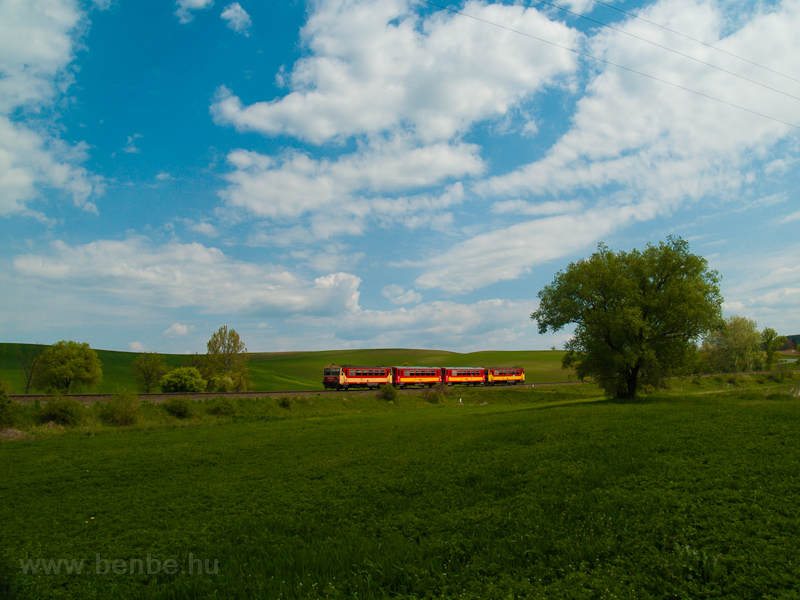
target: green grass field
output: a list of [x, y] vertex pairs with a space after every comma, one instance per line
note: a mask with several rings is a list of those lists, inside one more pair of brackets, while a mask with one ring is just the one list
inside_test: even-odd
[[[562, 351], [536, 351], [482, 352], [463, 354], [427, 350], [381, 349], [313, 352], [262, 353], [250, 353], [249, 368], [255, 391], [314, 390], [322, 389], [322, 368], [329, 364], [400, 365], [405, 364], [427, 366], [521, 366], [525, 368], [527, 381], [535, 383], [559, 381], [566, 381], [572, 373], [561, 369]], [[100, 385], [90, 391], [101, 393], [112, 393], [121, 389], [136, 390], [136, 385], [131, 373], [131, 362], [137, 357], [136, 353], [96, 350], [103, 367], [103, 379]], [[0, 378], [9, 382], [14, 393], [24, 393], [25, 379], [17, 355], [18, 351], [27, 345], [0, 343]], [[189, 363], [191, 357], [184, 355], [163, 355], [166, 361], [172, 368]]]
[[[13, 598], [620, 598], [798, 598], [800, 574], [798, 554], [800, 487], [800, 400], [788, 394], [789, 387], [762, 378], [745, 391], [690, 380], [631, 404], [603, 400], [593, 385], [527, 390], [459, 390], [442, 404], [431, 405], [410, 394], [391, 404], [367, 393], [297, 398], [285, 409], [273, 399], [237, 401], [235, 415], [219, 419], [208, 415], [169, 421], [158, 406], [146, 405], [141, 423], [131, 428], [33, 429], [35, 439], [0, 442], [0, 521], [4, 527], [0, 558], [0, 589]], [[84, 562], [81, 573], [68, 574], [62, 561]], [[51, 559], [60, 572], [45, 573]]]

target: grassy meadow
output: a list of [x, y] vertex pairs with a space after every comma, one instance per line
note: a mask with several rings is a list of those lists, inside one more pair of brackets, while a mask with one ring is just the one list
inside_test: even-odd
[[[461, 354], [442, 351], [393, 349], [309, 352], [250, 353], [249, 369], [255, 391], [322, 390], [322, 368], [328, 364], [343, 364], [445, 366], [521, 366], [525, 368], [527, 381], [535, 383], [565, 381], [570, 377], [570, 372], [561, 369], [562, 351], [495, 351]], [[90, 391], [101, 393], [113, 393], [120, 390], [136, 391], [136, 384], [132, 375], [131, 366], [138, 354], [95, 349], [102, 364], [103, 379], [100, 385]], [[0, 379], [10, 382], [13, 393], [24, 393], [25, 383], [24, 375], [17, 356], [18, 351], [31, 345], [0, 343]], [[185, 355], [162, 355], [169, 366], [176, 367], [189, 363], [192, 357]]]
[[521, 389], [459, 389], [436, 405], [424, 401], [419, 394], [402, 394], [393, 403], [365, 393], [233, 401], [233, 411], [214, 415], [213, 403], [195, 403], [189, 417], [174, 419], [159, 405], [144, 404], [135, 426], [103, 427], [90, 416], [77, 428], [28, 427], [28, 439], [0, 441], [0, 524], [0, 595], [16, 598], [496, 598], [799, 598], [800, 572], [798, 555], [800, 487], [800, 400], [795, 396], [797, 381], [751, 377], [678, 380], [671, 390], [651, 394], [632, 404], [604, 400], [594, 385]]

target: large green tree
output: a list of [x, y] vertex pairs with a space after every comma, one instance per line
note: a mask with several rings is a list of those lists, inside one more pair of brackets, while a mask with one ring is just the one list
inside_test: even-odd
[[250, 388], [250, 378], [247, 366], [249, 359], [246, 348], [235, 329], [223, 326], [213, 334], [207, 344], [207, 354], [203, 363], [203, 375], [209, 382], [210, 391], [242, 391]]
[[41, 356], [35, 373], [34, 388], [50, 391], [55, 391], [63, 393], [73, 392], [84, 387], [89, 387], [99, 384], [102, 379], [102, 367], [96, 352], [90, 348], [88, 343], [80, 343], [73, 341], [60, 341], [45, 349]]
[[540, 334], [558, 331], [571, 324], [575, 325], [574, 335], [566, 344], [567, 353], [563, 360], [564, 369], [574, 367], [579, 378], [594, 377], [609, 396], [635, 400], [640, 384], [656, 385], [689, 364], [696, 350], [697, 340], [720, 324], [722, 298], [720, 294], [718, 272], [709, 269], [706, 259], [690, 253], [688, 241], [671, 237], [655, 246], [649, 244], [644, 251], [613, 252], [602, 243], [591, 257], [571, 264], [538, 294], [541, 303], [531, 316], [537, 323]]

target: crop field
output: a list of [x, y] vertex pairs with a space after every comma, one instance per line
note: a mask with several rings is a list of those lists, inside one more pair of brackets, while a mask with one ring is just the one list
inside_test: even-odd
[[[314, 390], [322, 389], [322, 368], [328, 364], [402, 365], [436, 366], [493, 366], [504, 367], [521, 366], [526, 369], [526, 380], [533, 383], [565, 381], [571, 377], [571, 372], [562, 370], [561, 363], [564, 351], [495, 351], [464, 354], [427, 350], [379, 349], [312, 352], [251, 353], [248, 366], [255, 391]], [[103, 379], [100, 385], [90, 391], [101, 393], [113, 393], [121, 389], [136, 391], [136, 384], [132, 375], [132, 364], [138, 353], [108, 351], [96, 349], [103, 368]], [[14, 393], [24, 393], [25, 379], [17, 357], [19, 349], [30, 345], [0, 343], [0, 378], [9, 382]], [[185, 355], [162, 355], [170, 368], [189, 363], [192, 357]]]
[[631, 404], [603, 400], [594, 385], [508, 390], [459, 390], [436, 405], [408, 395], [389, 403], [372, 394], [341, 394], [277, 400], [240, 400], [224, 415], [214, 415], [199, 403], [185, 420], [168, 419], [161, 406], [145, 405], [138, 423], [130, 427], [28, 428], [32, 438], [0, 441], [0, 524], [0, 597], [25, 598], [559, 598], [799, 598], [800, 501], [800, 403], [791, 384], [749, 379], [747, 391], [692, 379]]

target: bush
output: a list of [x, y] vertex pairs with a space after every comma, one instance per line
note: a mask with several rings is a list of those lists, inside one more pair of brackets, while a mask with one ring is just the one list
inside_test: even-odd
[[399, 395], [398, 389], [394, 386], [390, 384], [384, 384], [379, 387], [378, 397], [388, 401], [393, 401], [397, 399]]
[[8, 428], [12, 426], [14, 422], [14, 408], [13, 401], [8, 396], [8, 395], [4, 389], [0, 388], [0, 428]]
[[83, 404], [73, 398], [66, 398], [56, 394], [48, 399], [44, 404], [39, 406], [36, 412], [36, 418], [39, 423], [47, 423], [52, 422], [60, 425], [69, 426], [76, 426], [83, 420], [85, 413], [85, 409]]
[[230, 416], [236, 414], [236, 406], [232, 400], [228, 398], [223, 397], [221, 398], [217, 398], [208, 403], [206, 407], [206, 412], [209, 414], [221, 416]]
[[162, 377], [160, 384], [163, 392], [168, 393], [197, 393], [205, 391], [208, 383], [203, 379], [199, 371], [196, 367], [179, 367], [171, 371]]
[[421, 394], [421, 398], [425, 401], [434, 404], [443, 402], [445, 396], [440, 392], [434, 389], [430, 389], [425, 391]]
[[187, 418], [191, 416], [193, 412], [193, 406], [191, 401], [187, 398], [183, 397], [173, 398], [166, 401], [163, 405], [167, 413], [177, 418]]
[[291, 407], [291, 397], [287, 396], [281, 396], [277, 401], [278, 405], [283, 408], [288, 409]]
[[138, 417], [139, 405], [139, 400], [137, 395], [132, 393], [123, 392], [114, 394], [110, 400], [98, 404], [97, 408], [98, 416], [102, 422], [110, 425], [129, 426], [135, 424]]

